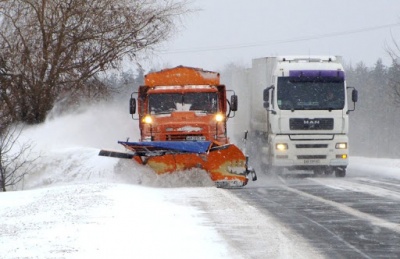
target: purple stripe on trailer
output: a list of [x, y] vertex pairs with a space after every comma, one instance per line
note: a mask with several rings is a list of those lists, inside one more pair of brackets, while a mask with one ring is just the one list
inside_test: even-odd
[[338, 70], [290, 70], [289, 72], [289, 76], [292, 77], [334, 77], [343, 78], [344, 80], [345, 74], [344, 76], [344, 71]]

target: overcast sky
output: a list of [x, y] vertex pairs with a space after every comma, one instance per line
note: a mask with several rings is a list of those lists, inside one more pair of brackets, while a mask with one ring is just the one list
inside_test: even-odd
[[212, 70], [222, 68], [227, 64], [232, 62], [249, 66], [251, 59], [268, 56], [301, 54], [299, 55], [341, 55], [346, 63], [355, 64], [362, 61], [368, 66], [373, 66], [378, 58], [382, 58], [385, 65], [391, 65], [390, 59], [385, 50], [385, 45], [392, 45], [392, 36], [400, 41], [400, 0], [337, 0], [333, 1], [315, 0], [193, 0], [193, 7], [200, 10], [185, 17], [182, 23], [186, 26], [152, 59], [152, 65], [156, 64], [161, 67], [183, 65], [199, 67]]

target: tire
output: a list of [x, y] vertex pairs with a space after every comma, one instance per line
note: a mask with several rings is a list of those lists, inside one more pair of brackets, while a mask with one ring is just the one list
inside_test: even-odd
[[331, 167], [326, 167], [325, 172], [324, 172], [326, 176], [331, 176], [335, 170]]
[[338, 177], [345, 177], [346, 173], [346, 168], [337, 168], [333, 171], [335, 171], [335, 176]]
[[317, 168], [313, 169], [314, 176], [317, 177], [322, 176], [325, 172], [324, 168], [318, 167], [320, 168]]

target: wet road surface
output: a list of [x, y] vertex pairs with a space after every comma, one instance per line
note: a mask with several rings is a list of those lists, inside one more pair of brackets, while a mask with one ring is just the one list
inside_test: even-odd
[[353, 177], [337, 178], [331, 177], [278, 176], [274, 175], [263, 179], [258, 184], [251, 184], [242, 189], [234, 189], [229, 191], [259, 210], [273, 216], [284, 225], [304, 238], [321, 254], [329, 258], [400, 258], [400, 180], [387, 178]]

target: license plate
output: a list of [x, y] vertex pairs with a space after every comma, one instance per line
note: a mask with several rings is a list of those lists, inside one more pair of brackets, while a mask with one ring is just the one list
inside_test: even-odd
[[198, 141], [205, 140], [205, 137], [203, 136], [188, 136], [187, 135], [186, 140], [194, 141]]
[[304, 160], [304, 164], [307, 165], [315, 165], [320, 164], [320, 160], [318, 159], [306, 159], [308, 160]]

